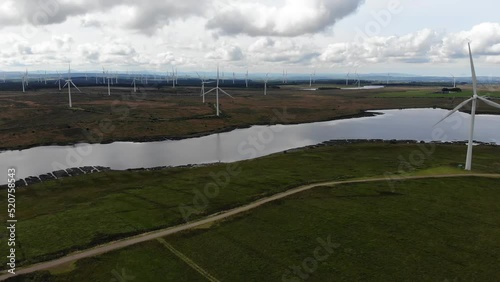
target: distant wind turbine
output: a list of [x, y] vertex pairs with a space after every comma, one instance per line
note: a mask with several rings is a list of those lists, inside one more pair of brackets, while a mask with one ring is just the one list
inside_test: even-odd
[[245, 79], [246, 87], [247, 89], [248, 87], [248, 83], [249, 73], [247, 68]]
[[219, 66], [217, 66], [217, 76], [216, 87], [212, 89], [205, 93], [205, 95], [210, 93], [214, 91], [216, 91], [216, 108], [217, 116], [220, 116], [219, 101], [219, 91], [220, 91], [226, 95], [234, 99], [232, 96], [222, 89], [221, 89], [219, 85], [220, 79], [220, 75]]
[[475, 120], [477, 104], [478, 100], [483, 102], [490, 106], [500, 109], [500, 104], [498, 104], [478, 95], [477, 88], [478, 83], [472, 55], [471, 46], [470, 48], [470, 41], [468, 44], [470, 59], [471, 71], [472, 75], [473, 87], [473, 97], [465, 101], [460, 104], [447, 115], [436, 124], [436, 125], [440, 123], [458, 111], [470, 102], [472, 102], [471, 117], [470, 129], [468, 147], [466, 161], [466, 165], [465, 169], [469, 171], [472, 170], [472, 159], [474, 135]]
[[134, 93], [138, 92], [137, 91], [136, 81], [136, 77], [134, 77], [133, 80], [132, 84], [134, 87]]
[[69, 65], [68, 72], [68, 80], [67, 78], [66, 83], [63, 87], [63, 88], [67, 86], [68, 86], [69, 103], [69, 107], [72, 108], [71, 88], [71, 84], [72, 85], [80, 92], [82, 92], [78, 88], [73, 82], [71, 78], [71, 69]]
[[269, 79], [269, 73], [266, 74], [266, 79], [264, 81], [264, 94], [266, 97], [267, 93], [267, 86]]
[[55, 84], [58, 84], [59, 91], [63, 90], [62, 89], [61, 87], [62, 75], [57, 72], [58, 76], [59, 76], [57, 82], [56, 80]]
[[22, 79], [22, 88], [24, 94], [26, 91], [25, 87], [29, 85], [29, 82], [28, 71], [26, 68], [26, 72], [23, 74]]

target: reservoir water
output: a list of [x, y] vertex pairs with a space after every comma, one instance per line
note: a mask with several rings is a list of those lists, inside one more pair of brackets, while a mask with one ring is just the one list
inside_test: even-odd
[[[128, 142], [117, 142], [109, 144], [79, 144], [72, 146], [49, 146], [37, 147], [19, 151], [4, 151], [0, 153], [0, 173], [0, 184], [5, 184], [7, 180], [7, 167], [17, 168], [17, 178], [21, 179], [71, 167], [96, 166], [110, 167], [115, 170], [123, 170], [133, 168], [147, 168], [163, 166], [175, 166], [221, 162], [231, 162], [255, 158], [300, 147], [318, 144], [329, 140], [366, 139], [433, 141], [464, 141], [468, 139], [470, 115], [458, 112], [439, 125], [433, 126], [449, 111], [440, 109], [408, 109], [404, 110], [382, 110], [372, 111], [381, 114], [377, 116], [293, 125], [254, 126], [246, 129], [239, 129], [230, 132], [182, 140], [140, 143]], [[479, 115], [476, 120], [475, 141], [500, 144], [500, 116], [492, 115]]]

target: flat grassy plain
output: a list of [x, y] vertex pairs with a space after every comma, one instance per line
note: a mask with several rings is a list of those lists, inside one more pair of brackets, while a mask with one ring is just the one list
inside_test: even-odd
[[[449, 179], [408, 180], [400, 183], [395, 193], [390, 193], [386, 183], [382, 182], [319, 187], [264, 206], [247, 213], [213, 225], [163, 238], [169, 244], [219, 281], [498, 281], [500, 274], [498, 267], [500, 260], [500, 216], [498, 179], [465, 177]], [[137, 281], [208, 281], [190, 268], [159, 242], [155, 240], [91, 258], [80, 260], [70, 267], [37, 273], [8, 280], [15, 281], [109, 281], [113, 278], [112, 271], [117, 269]], [[321, 260], [315, 259], [315, 251], [319, 247]], [[330, 248], [325, 248], [324, 242], [329, 242]]]
[[[411, 144], [366, 143], [354, 145], [332, 145], [309, 148], [229, 165], [219, 164], [189, 168], [170, 168], [158, 171], [110, 172], [82, 176], [41, 183], [17, 191], [17, 216], [20, 220], [17, 226], [18, 258], [19, 266], [60, 257], [74, 251], [88, 248], [128, 236], [172, 226], [245, 204], [304, 184], [364, 177], [381, 177], [387, 173], [394, 174], [410, 172], [399, 159], [408, 159], [413, 152], [422, 150], [421, 145]], [[421, 165], [414, 167], [416, 171], [427, 174], [437, 173], [457, 171], [457, 166], [464, 161], [465, 149], [464, 145], [438, 145], [435, 150]], [[474, 168], [476, 172], [498, 173], [500, 169], [500, 148], [491, 146], [480, 146], [475, 149]], [[217, 195], [204, 201], [199, 197], [210, 183], [217, 183], [219, 188]], [[193, 213], [188, 216], [180, 210], [180, 204], [184, 204]], [[0, 251], [6, 252], [6, 236], [0, 239]], [[220, 174], [228, 171], [238, 172], [227, 179]], [[0, 205], [6, 205], [6, 199], [0, 199]], [[4, 266], [7, 258], [3, 257], [0, 261]], [[6, 215], [1, 215], [0, 220], [6, 220]], [[386, 183], [387, 189], [392, 188]]]
[[[433, 107], [452, 108], [461, 102], [461, 98], [454, 99], [452, 95], [427, 94], [437, 90], [433, 88], [404, 88], [398, 87], [366, 91], [343, 91], [334, 89], [317, 91], [301, 91], [296, 88], [272, 88], [265, 97], [262, 89], [225, 88], [236, 98], [221, 97], [222, 118], [215, 118], [214, 95], [207, 96], [207, 103], [203, 105], [198, 87], [158, 88], [145, 88], [139, 93], [135, 94], [128, 88], [113, 87], [112, 96], [108, 96], [106, 87], [83, 87], [83, 93], [73, 93], [73, 109], [68, 109], [68, 92], [54, 89], [43, 89], [25, 94], [9, 91], [0, 91], [0, 149], [16, 149], [41, 145], [85, 143], [103, 143], [115, 141], [150, 141], [204, 135], [259, 124], [269, 124], [276, 123], [289, 124], [330, 120], [358, 114], [365, 110], [411, 108], [428, 108]], [[276, 111], [287, 114], [285, 119], [276, 119]], [[495, 112], [495, 109], [480, 106], [479, 111]], [[414, 92], [424, 94], [414, 95], [406, 95]]]

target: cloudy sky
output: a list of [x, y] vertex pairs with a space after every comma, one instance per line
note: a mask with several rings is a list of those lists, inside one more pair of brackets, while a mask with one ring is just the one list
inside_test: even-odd
[[0, 8], [0, 71], [39, 70], [61, 70], [70, 61], [75, 69], [92, 71], [104, 68], [119, 71], [132, 71], [145, 70], [166, 72], [174, 66], [181, 71], [211, 71], [219, 62], [226, 71], [243, 72], [248, 68], [253, 72], [282, 72], [285, 68], [291, 73], [343, 73], [356, 70], [360, 73], [408, 73], [424, 75], [469, 75], [466, 42], [471, 39], [479, 75], [500, 75], [500, 25], [498, 13], [500, 4], [490, 0], [475, 0], [473, 5], [462, 0], [284, 0], [141, 0], [1, 0]]

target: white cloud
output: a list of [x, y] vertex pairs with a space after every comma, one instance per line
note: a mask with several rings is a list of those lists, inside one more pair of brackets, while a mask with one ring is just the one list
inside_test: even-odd
[[207, 28], [212, 29], [221, 34], [226, 35], [246, 34], [252, 36], [298, 36], [320, 32], [333, 25], [339, 20], [353, 13], [365, 0], [286, 0], [284, 5], [267, 5], [262, 1], [238, 1], [236, 5], [229, 4], [216, 12], [216, 15], [208, 21]]
[[292, 39], [275, 39], [268, 37], [260, 38], [248, 47], [249, 54], [255, 61], [283, 63], [288, 64], [309, 64], [313, 58], [317, 57], [320, 54], [316, 51], [319, 47], [309, 44], [306, 45], [298, 43]]
[[500, 24], [496, 23], [484, 23], [474, 26], [471, 30], [454, 33], [448, 33], [438, 32], [431, 29], [425, 29], [412, 33], [401, 36], [371, 37], [367, 37], [360, 41], [330, 44], [324, 49], [319, 57], [319, 61], [334, 65], [338, 64], [343, 65], [353, 65], [391, 62], [421, 64], [424, 63], [445, 63], [452, 62], [457, 59], [462, 59], [468, 57], [467, 41], [472, 40], [472, 47], [475, 56], [488, 56], [488, 62], [496, 62], [495, 58], [500, 54]]

